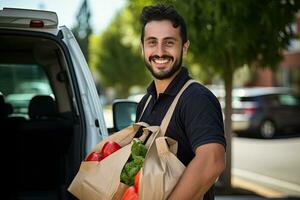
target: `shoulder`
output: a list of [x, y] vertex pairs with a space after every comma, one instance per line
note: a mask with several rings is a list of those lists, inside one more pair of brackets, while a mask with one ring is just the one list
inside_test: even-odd
[[195, 104], [193, 103], [201, 104], [207, 102], [209, 102], [218, 106], [219, 106], [219, 102], [215, 95], [206, 87], [200, 83], [196, 82], [194, 83], [192, 83], [183, 93], [180, 99], [180, 103], [185, 104], [183, 105], [190, 104]]
[[203, 85], [199, 83], [192, 83], [184, 92], [180, 98], [178, 103], [177, 112], [181, 117], [181, 118], [185, 116], [190, 116], [194, 117], [199, 115], [200, 113], [204, 115], [210, 115], [214, 114], [219, 117], [222, 117], [222, 109], [218, 99], [217, 98], [210, 90]]

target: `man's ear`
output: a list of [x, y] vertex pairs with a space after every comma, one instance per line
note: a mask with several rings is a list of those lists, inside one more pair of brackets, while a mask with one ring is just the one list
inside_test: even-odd
[[188, 39], [183, 45], [183, 53], [186, 54], [187, 54], [188, 49], [190, 44], [190, 42]]

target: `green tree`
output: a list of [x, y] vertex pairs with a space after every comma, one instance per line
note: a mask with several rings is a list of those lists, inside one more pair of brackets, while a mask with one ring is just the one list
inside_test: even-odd
[[98, 59], [96, 62], [96, 66], [99, 71], [101, 75], [101, 80], [104, 86], [113, 86], [116, 90], [119, 97], [124, 97], [128, 96], [130, 87], [134, 85], [140, 86], [144, 86], [148, 83], [150, 79], [149, 75], [146, 71], [141, 55], [139, 44], [139, 39], [133, 30], [133, 28], [131, 25], [133, 20], [131, 13], [126, 9], [118, 14], [108, 29], [101, 35], [101, 39], [99, 44], [100, 48], [98, 48]]
[[[184, 1], [185, 5], [182, 10], [188, 18], [189, 26], [193, 27], [190, 32], [191, 45], [191, 51], [197, 56], [196, 60], [206, 66], [211, 67], [220, 74], [224, 81], [226, 94], [225, 103], [225, 130], [228, 141], [228, 147], [227, 151], [230, 156], [231, 152], [231, 134], [232, 130], [231, 125], [232, 99], [231, 94], [233, 82], [233, 75], [236, 70], [246, 64], [249, 66], [270, 67], [274, 69], [282, 58], [282, 51], [286, 48], [290, 41], [294, 36], [291, 26], [294, 21], [296, 13], [299, 9], [299, 2], [293, 1], [259, 0], [254, 0], [234, 1], [236, 0], [194, 1]], [[223, 178], [225, 185], [229, 187], [231, 184], [231, 157], [227, 158], [227, 168]]]
[[[231, 0], [188, 0], [182, 1], [168, 0], [162, 1], [154, 0], [152, 1], [143, 1], [144, 5], [154, 2], [159, 3], [169, 3], [174, 5], [184, 17], [187, 21], [189, 32], [189, 38], [191, 42], [190, 51], [193, 57], [193, 61], [212, 69], [215, 73], [220, 75], [224, 81], [226, 94], [225, 101], [225, 129], [227, 140], [227, 166], [222, 178], [224, 184], [229, 190], [231, 183], [231, 135], [232, 131], [231, 124], [231, 113], [232, 108], [231, 103], [232, 99], [231, 94], [233, 82], [233, 75], [236, 70], [246, 64], [251, 67], [252, 66], [276, 68], [282, 57], [282, 53], [289, 43], [290, 40], [295, 37], [293, 32], [291, 26], [295, 19], [296, 12], [299, 10], [300, 2], [292, 0], [285, 0], [281, 1], [275, 0], [245, 0], [241, 1]], [[131, 6], [134, 7], [137, 0], [131, 0]], [[142, 3], [137, 3], [137, 8], [143, 7]]]
[[80, 8], [76, 17], [77, 21], [77, 22], [76, 26], [72, 29], [72, 31], [84, 55], [88, 63], [89, 61], [89, 36], [91, 35], [92, 31], [89, 21], [90, 21], [90, 8], [89, 8], [87, 0], [83, 0], [82, 4]]

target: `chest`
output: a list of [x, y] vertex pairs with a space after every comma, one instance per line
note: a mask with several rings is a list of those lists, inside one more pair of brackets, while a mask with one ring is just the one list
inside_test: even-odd
[[[162, 121], [166, 114], [170, 106], [174, 99], [174, 97], [169, 95], [161, 94], [158, 98], [152, 97], [143, 114], [141, 118], [141, 121], [143, 121], [151, 125], [160, 126]], [[175, 112], [174, 110], [173, 116], [177, 114]]]
[[[165, 136], [169, 137], [177, 141], [178, 145], [178, 149], [177, 156], [180, 161], [185, 165], [187, 165], [193, 157], [194, 153], [192, 151], [190, 143], [186, 135], [185, 129], [181, 117], [180, 110], [181, 102], [179, 101], [175, 109], [167, 129]], [[156, 126], [160, 126], [162, 121], [174, 99], [172, 96], [162, 96], [159, 98], [150, 100], [150, 101], [142, 116], [141, 121], [148, 123], [150, 125]]]

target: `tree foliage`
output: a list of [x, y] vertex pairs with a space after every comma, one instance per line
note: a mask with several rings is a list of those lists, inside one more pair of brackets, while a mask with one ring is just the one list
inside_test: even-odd
[[133, 30], [133, 26], [131, 26], [133, 19], [131, 13], [126, 10], [124, 10], [116, 16], [114, 20], [108, 29], [101, 35], [101, 39], [99, 44], [100, 48], [98, 48], [98, 59], [96, 62], [96, 67], [99, 71], [101, 75], [101, 81], [104, 86], [113, 86], [117, 90], [117, 94], [121, 97], [125, 97], [128, 95], [130, 87], [134, 85], [141, 86], [145, 86], [149, 82], [150, 78], [146, 71], [141, 55], [139, 44], [139, 38]]
[[92, 31], [92, 29], [90, 25], [90, 8], [87, 1], [88, 0], [84, 0], [79, 10], [78, 9], [77, 17], [76, 15], [77, 22], [76, 26], [72, 28], [72, 31], [84, 55], [88, 63], [89, 61], [89, 36], [91, 35]]
[[146, 0], [142, 1], [134, 0], [130, 0], [132, 9], [134, 13], [140, 13], [141, 9], [146, 5], [156, 3], [162, 3], [173, 4], [185, 18], [188, 24], [189, 38], [191, 42], [190, 51], [193, 55], [193, 61], [198, 62], [207, 67], [215, 68], [215, 71], [222, 73], [229, 71], [233, 71], [245, 64], [253, 64], [253, 61], [260, 66], [276, 67], [281, 58], [282, 50], [286, 48], [290, 41], [294, 36], [291, 26], [295, 18], [295, 14], [299, 9], [300, 2], [291, 0], [285, 0], [281, 1], [275, 0], [245, 0], [241, 1], [231, 0], [205, 0], [201, 1], [193, 0], [178, 1], [174, 0]]
[[[228, 147], [227, 152], [231, 154], [231, 102], [232, 81], [234, 72], [245, 64], [249, 66], [266, 67], [275, 68], [282, 58], [282, 52], [288, 45], [290, 40], [295, 37], [293, 32], [291, 26], [295, 19], [296, 13], [299, 9], [300, 1], [255, 0], [245, 0], [241, 1], [229, 0], [211, 0], [199, 1], [191, 0], [189, 1], [176, 1], [177, 6], [187, 18], [188, 24], [190, 28], [191, 51], [195, 55], [195, 60], [208, 67], [213, 68], [215, 72], [219, 73], [225, 82], [226, 97], [225, 120], [225, 129], [228, 140]], [[231, 169], [231, 161], [229, 157], [227, 160], [227, 170]], [[231, 184], [228, 176], [225, 181], [227, 185]], [[230, 176], [229, 170], [227, 175]]]

